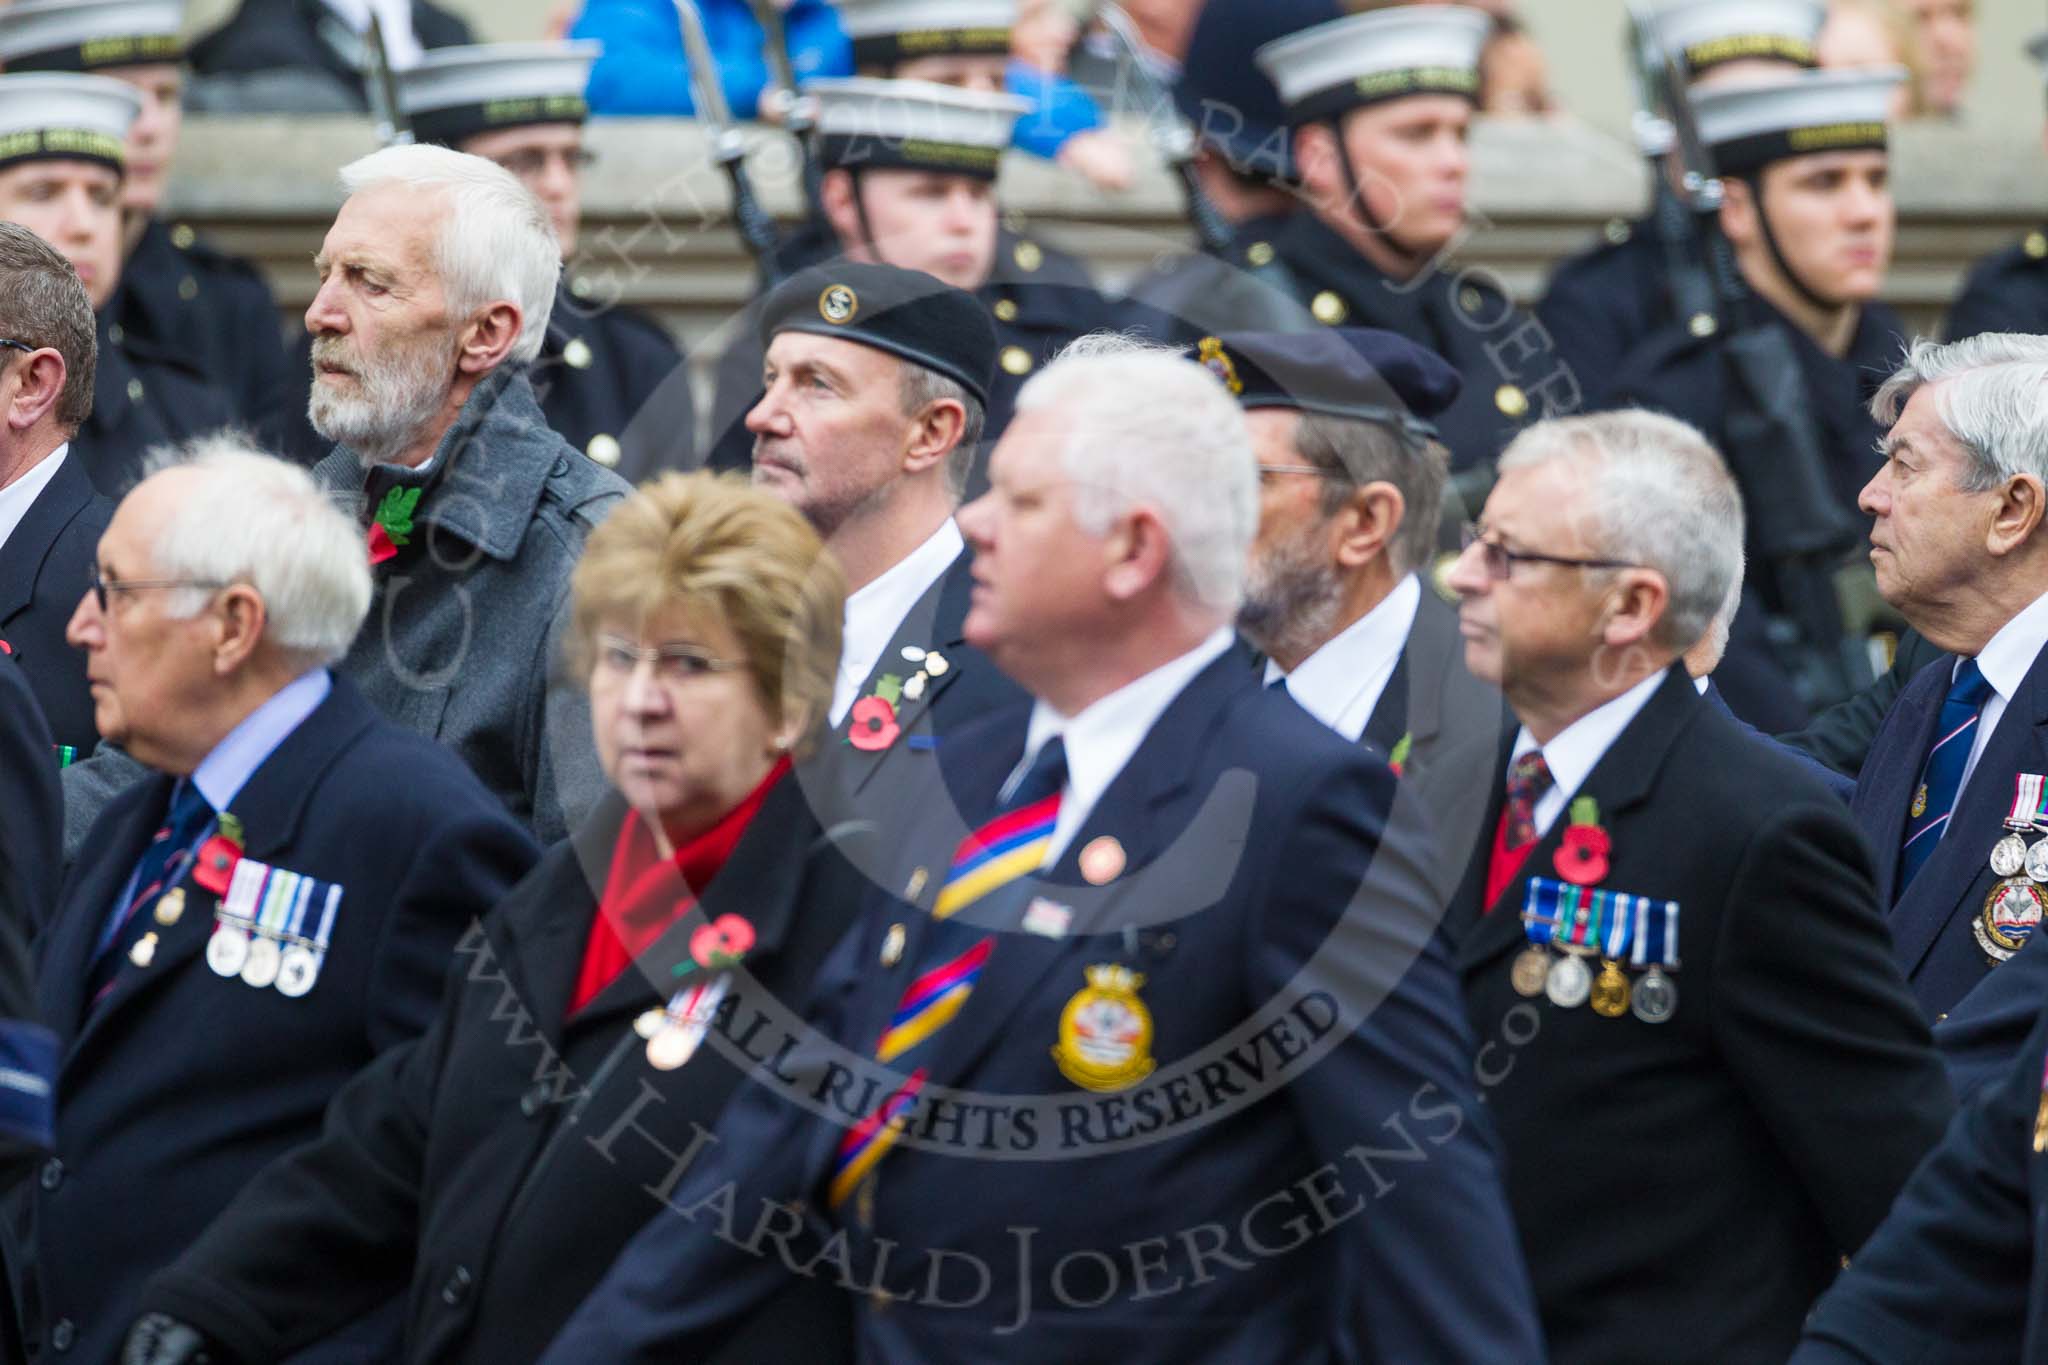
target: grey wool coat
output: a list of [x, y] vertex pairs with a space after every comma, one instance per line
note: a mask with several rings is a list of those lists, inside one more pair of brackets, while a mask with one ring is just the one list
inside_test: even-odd
[[375, 706], [398, 724], [450, 746], [544, 845], [556, 842], [593, 809], [606, 787], [598, 766], [584, 684], [565, 673], [560, 649], [569, 619], [569, 578], [589, 533], [630, 489], [625, 482], [572, 447], [548, 425], [522, 367], [504, 367], [482, 379], [425, 467], [377, 466], [365, 473], [355, 453], [338, 446], [312, 472], [323, 487], [361, 499], [364, 523], [391, 494], [420, 490], [407, 543], [378, 567], [370, 614], [340, 669]]

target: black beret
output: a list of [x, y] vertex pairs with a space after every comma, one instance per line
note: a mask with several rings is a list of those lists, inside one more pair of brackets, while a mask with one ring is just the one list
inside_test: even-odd
[[1242, 175], [1298, 182], [1299, 175], [1292, 156], [1287, 111], [1272, 83], [1245, 55], [1267, 42], [1339, 16], [1337, 0], [1210, 0], [1200, 8], [1173, 93], [1176, 104], [1204, 144], [1224, 157]]
[[1278, 408], [1386, 424], [1415, 437], [1438, 438], [1432, 421], [1452, 404], [1463, 387], [1459, 373], [1437, 354], [1391, 331], [1363, 328], [1332, 328], [1296, 333], [1233, 333], [1201, 340], [1196, 358], [1220, 377], [1247, 410]]
[[759, 332], [764, 348], [781, 332], [798, 331], [865, 344], [958, 381], [986, 406], [996, 366], [997, 336], [987, 308], [973, 295], [922, 272], [885, 265], [840, 262], [806, 269], [781, 283], [766, 298]]

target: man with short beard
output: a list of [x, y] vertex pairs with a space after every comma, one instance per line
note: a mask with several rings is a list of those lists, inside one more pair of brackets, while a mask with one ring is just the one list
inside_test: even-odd
[[[1267, 655], [1263, 676], [1325, 724], [1392, 766], [1427, 809], [1444, 848], [1463, 848], [1476, 830], [1477, 804], [1470, 797], [1486, 783], [1503, 716], [1499, 695], [1465, 671], [1455, 615], [1420, 575], [1433, 549], [1448, 461], [1431, 420], [1451, 406], [1462, 384], [1445, 360], [1391, 332], [1350, 327], [1316, 334], [1238, 333], [1203, 340], [1197, 357], [1221, 376], [1243, 406], [1259, 467], [1260, 523], [1250, 556], [1239, 630]], [[1461, 869], [1447, 869], [1441, 889], [1447, 897]]]
[[[621, 479], [582, 456], [547, 425], [525, 374], [545, 335], [559, 268], [559, 245], [544, 208], [508, 171], [480, 157], [419, 145], [388, 148], [343, 167], [339, 180], [348, 196], [315, 261], [321, 284], [304, 320], [314, 339], [310, 420], [337, 447], [313, 472], [329, 491], [362, 501], [376, 592], [370, 617], [339, 669], [380, 710], [403, 726], [449, 745], [544, 843], [562, 837], [604, 790], [582, 690], [554, 673], [558, 641], [567, 621], [569, 577], [586, 534], [628, 489]], [[110, 771], [97, 756], [87, 773], [67, 777], [67, 838], [75, 840], [113, 782], [133, 779], [132, 763]]]

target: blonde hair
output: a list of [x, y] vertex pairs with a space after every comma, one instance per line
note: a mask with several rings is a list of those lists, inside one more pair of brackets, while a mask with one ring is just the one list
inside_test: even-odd
[[765, 707], [779, 724], [795, 724], [807, 741], [829, 711], [838, 666], [846, 585], [843, 573], [804, 518], [781, 499], [751, 487], [742, 475], [669, 473], [643, 486], [614, 509], [589, 537], [572, 579], [571, 662], [587, 678], [594, 661], [596, 633], [606, 624], [644, 621], [671, 609], [723, 623], [740, 645], [744, 664]]

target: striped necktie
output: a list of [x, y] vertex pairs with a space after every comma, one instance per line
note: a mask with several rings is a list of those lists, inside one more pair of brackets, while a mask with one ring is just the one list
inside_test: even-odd
[[959, 1015], [993, 953], [995, 938], [953, 918], [963, 909], [1040, 870], [1048, 853], [1068, 772], [1061, 738], [1055, 737], [1044, 744], [995, 817], [961, 841], [936, 903], [921, 957], [927, 966], [912, 979], [876, 1046], [876, 1059], [887, 1065], [912, 1067], [908, 1076], [840, 1140], [827, 1203], [836, 1209], [859, 1188], [897, 1141], [928, 1073], [918, 1062], [930, 1056], [931, 1040]]
[[1935, 741], [1924, 763], [1911, 808], [1900, 853], [1898, 892], [1902, 895], [1929, 858], [1947, 829], [1977, 733], [1981, 708], [1993, 689], [1974, 659], [1966, 659], [1957, 670], [1937, 721]]

